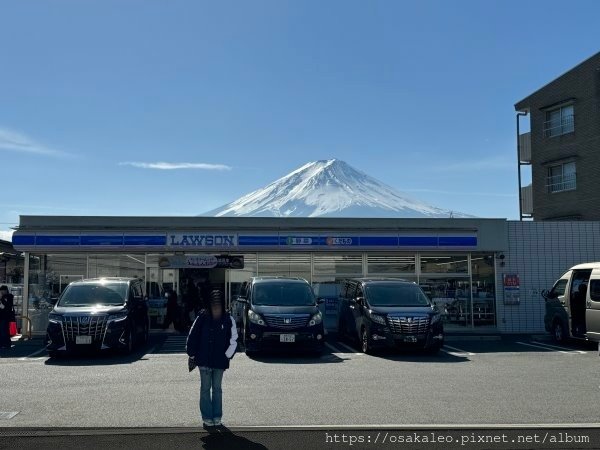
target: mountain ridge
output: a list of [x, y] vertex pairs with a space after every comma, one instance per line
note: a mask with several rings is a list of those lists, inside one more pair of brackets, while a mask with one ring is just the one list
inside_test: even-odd
[[261, 188], [247, 194], [234, 201], [203, 214], [214, 216], [297, 217], [394, 217], [398, 218], [423, 217], [474, 217], [467, 214], [439, 208], [411, 198], [361, 171], [338, 159], [329, 159], [310, 162]]

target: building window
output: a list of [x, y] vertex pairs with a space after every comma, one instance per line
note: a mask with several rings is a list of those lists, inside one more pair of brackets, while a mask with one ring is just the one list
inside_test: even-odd
[[573, 105], [569, 105], [546, 112], [546, 120], [544, 124], [544, 132], [546, 137], [552, 137], [574, 132], [574, 110]]
[[571, 190], [576, 190], [576, 167], [575, 162], [571, 162], [549, 167], [548, 172], [547, 184], [548, 192], [552, 193]]

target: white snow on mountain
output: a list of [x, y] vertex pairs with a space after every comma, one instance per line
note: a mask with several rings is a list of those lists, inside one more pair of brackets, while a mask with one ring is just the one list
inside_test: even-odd
[[311, 162], [262, 188], [248, 194], [226, 205], [203, 214], [209, 216], [250, 216], [273, 217], [314, 217], [318, 216], [337, 217], [390, 217], [405, 218], [428, 217], [474, 217], [469, 215], [432, 206], [410, 198], [389, 186], [337, 159]]

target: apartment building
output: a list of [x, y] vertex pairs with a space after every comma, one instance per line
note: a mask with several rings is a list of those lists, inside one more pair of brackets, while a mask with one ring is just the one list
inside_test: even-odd
[[530, 132], [519, 134], [519, 172], [522, 165], [531, 165], [532, 184], [521, 188], [521, 216], [541, 220], [600, 220], [600, 51], [514, 105], [521, 123], [528, 118], [530, 122]]

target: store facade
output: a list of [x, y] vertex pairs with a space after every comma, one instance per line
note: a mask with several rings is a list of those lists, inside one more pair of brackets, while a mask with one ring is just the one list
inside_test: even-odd
[[23, 216], [13, 238], [14, 247], [25, 254], [25, 282], [21, 314], [28, 318], [27, 324], [35, 334], [45, 332], [48, 313], [53, 301], [72, 280], [110, 275], [143, 278], [150, 301], [170, 288], [182, 295], [191, 284], [216, 286], [223, 290], [228, 303], [235, 297], [243, 283], [253, 276], [269, 275], [302, 277], [311, 283], [317, 295], [326, 299], [322, 306], [327, 329], [336, 331], [338, 281], [350, 277], [394, 277], [413, 281], [421, 285], [442, 313], [448, 329], [466, 330], [497, 329], [500, 258], [509, 249], [506, 219], [365, 219], [343, 218], [224, 218], [202, 217], [93, 217]]

